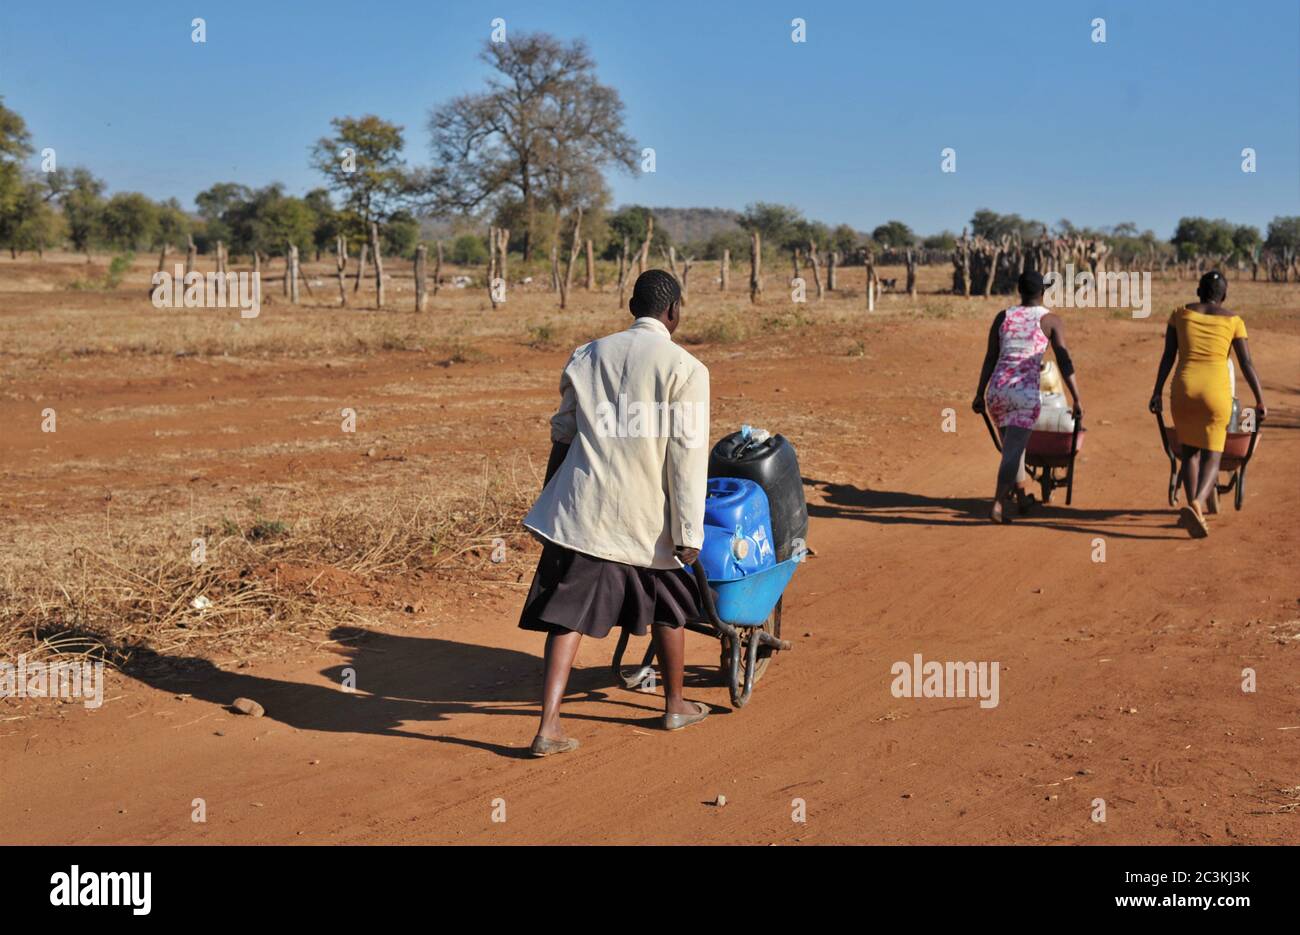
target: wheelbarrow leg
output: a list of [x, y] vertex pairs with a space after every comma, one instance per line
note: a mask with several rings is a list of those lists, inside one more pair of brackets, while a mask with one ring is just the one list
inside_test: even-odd
[[622, 669], [622, 661], [629, 638], [629, 632], [625, 628], [620, 635], [613, 662], [613, 673], [616, 679], [623, 683], [624, 687], [630, 690], [638, 690], [647, 679], [653, 676], [654, 643], [652, 638], [644, 656], [640, 667], [630, 675], [624, 675]]

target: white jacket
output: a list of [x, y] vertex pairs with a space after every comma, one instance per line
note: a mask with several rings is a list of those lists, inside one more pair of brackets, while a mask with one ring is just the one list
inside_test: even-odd
[[654, 318], [638, 318], [630, 328], [576, 348], [561, 375], [561, 405], [551, 421], [551, 441], [571, 444], [567, 456], [522, 522], [538, 536], [579, 552], [630, 565], [663, 569], [681, 567], [674, 555], [674, 546], [701, 548], [709, 450], [709, 376], [707, 368], [671, 340], [667, 327]]

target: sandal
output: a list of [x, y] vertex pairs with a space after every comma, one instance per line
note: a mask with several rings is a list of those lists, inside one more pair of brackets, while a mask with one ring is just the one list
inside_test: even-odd
[[700, 722], [712, 712], [707, 706], [699, 702], [694, 702], [698, 710], [696, 714], [673, 714], [665, 713], [662, 718], [662, 725], [664, 730], [671, 731], [679, 730], [688, 726]]
[[1179, 525], [1186, 529], [1193, 538], [1206, 538], [1209, 534], [1208, 525], [1199, 510], [1193, 506], [1186, 506], [1180, 509]]

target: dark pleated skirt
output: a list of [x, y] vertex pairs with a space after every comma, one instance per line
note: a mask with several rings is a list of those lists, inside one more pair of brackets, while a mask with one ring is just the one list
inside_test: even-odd
[[639, 567], [593, 557], [552, 543], [545, 543], [521, 616], [519, 628], [547, 632], [577, 631], [588, 636], [603, 638], [615, 627], [621, 627], [636, 635], [645, 635], [654, 624], [678, 627], [698, 616], [699, 594], [694, 578], [675, 569], [655, 569]]

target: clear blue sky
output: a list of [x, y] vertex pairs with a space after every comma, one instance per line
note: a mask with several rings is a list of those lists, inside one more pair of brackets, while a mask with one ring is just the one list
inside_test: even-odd
[[[616, 203], [740, 208], [756, 199], [797, 204], [810, 217], [867, 229], [895, 217], [923, 233], [960, 228], [978, 207], [1087, 226], [1130, 220], [1168, 237], [1180, 215], [1201, 214], [1264, 226], [1274, 215], [1300, 213], [1300, 4], [1293, 0], [1106, 0], [1035, 2], [812, 2], [568, 2], [410, 3], [81, 0], [54, 4], [5, 1], [0, 7], [0, 96], [27, 120], [36, 148], [54, 146], [62, 166], [86, 164], [116, 191], [137, 190], [193, 208], [193, 195], [216, 181], [282, 182], [295, 194], [321, 183], [308, 164], [309, 149], [335, 116], [374, 113], [405, 126], [409, 160], [428, 161], [427, 115], [432, 105], [481, 86], [487, 69], [476, 57], [496, 15], [513, 31], [541, 30], [589, 41], [603, 81], [620, 90], [633, 138], [657, 150], [657, 173], [610, 177]], [[1258, 151], [1258, 173], [1239, 171], [1243, 146]], [[190, 42], [190, 19], [207, 19], [207, 43]], [[938, 171], [943, 147], [957, 150], [957, 173]], [[791, 18], [807, 20], [807, 43], [790, 42]], [[1106, 18], [1107, 43], [1089, 41], [1094, 17]]]

